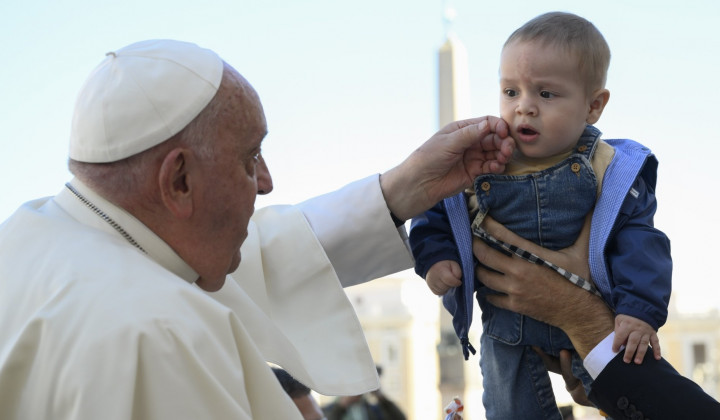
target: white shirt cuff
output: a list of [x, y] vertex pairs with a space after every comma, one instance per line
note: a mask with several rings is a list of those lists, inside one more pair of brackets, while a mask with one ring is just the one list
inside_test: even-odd
[[615, 334], [613, 331], [606, 338], [596, 345], [583, 361], [584, 366], [593, 379], [596, 379], [605, 367], [619, 352], [612, 351], [612, 346]]

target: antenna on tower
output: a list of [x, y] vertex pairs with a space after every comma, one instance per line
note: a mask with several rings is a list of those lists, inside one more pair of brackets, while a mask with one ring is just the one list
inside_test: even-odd
[[457, 13], [455, 9], [452, 4], [452, 0], [443, 0], [443, 25], [445, 37], [448, 38], [453, 34], [452, 24], [456, 17]]

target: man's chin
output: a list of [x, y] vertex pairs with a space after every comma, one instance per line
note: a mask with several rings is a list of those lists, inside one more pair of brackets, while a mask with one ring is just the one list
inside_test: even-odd
[[222, 288], [226, 280], [226, 276], [221, 277], [223, 278], [217, 279], [213, 279], [209, 280], [201, 277], [196, 282], [197, 286], [203, 290], [207, 292], [216, 292]]
[[236, 255], [231, 262], [230, 266], [229, 267], [228, 274], [229, 274], [235, 271], [239, 266], [242, 260], [242, 256], [240, 251], [239, 249]]
[[241, 254], [239, 250], [238, 250], [237, 254], [233, 257], [229, 264], [227, 269], [226, 274], [220, 277], [211, 279], [201, 277], [195, 282], [199, 287], [205, 291], [210, 292], [214, 292], [220, 290], [223, 286], [228, 275], [229, 275], [236, 271], [240, 264], [241, 260]]

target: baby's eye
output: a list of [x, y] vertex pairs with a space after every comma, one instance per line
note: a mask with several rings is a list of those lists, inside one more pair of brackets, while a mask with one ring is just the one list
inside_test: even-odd
[[541, 91], [540, 94], [541, 97], [545, 99], [550, 99], [554, 97], [555, 95], [552, 93], [548, 91]]
[[517, 92], [513, 89], [505, 89], [504, 92], [505, 95], [509, 97], [513, 97], [517, 96]]

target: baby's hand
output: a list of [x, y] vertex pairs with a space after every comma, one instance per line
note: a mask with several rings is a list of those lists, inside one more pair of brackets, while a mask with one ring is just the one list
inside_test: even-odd
[[647, 323], [637, 318], [627, 315], [616, 315], [615, 322], [615, 335], [613, 343], [613, 351], [619, 352], [621, 345], [625, 344], [624, 362], [630, 363], [635, 355], [635, 364], [641, 364], [649, 345], [651, 346], [655, 359], [660, 361], [661, 355], [661, 351], [658, 337], [656, 331]]
[[433, 293], [439, 296], [444, 295], [450, 288], [459, 286], [462, 284], [461, 280], [462, 272], [458, 263], [451, 260], [444, 260], [436, 263], [429, 269], [426, 275], [426, 281], [428, 286]]

